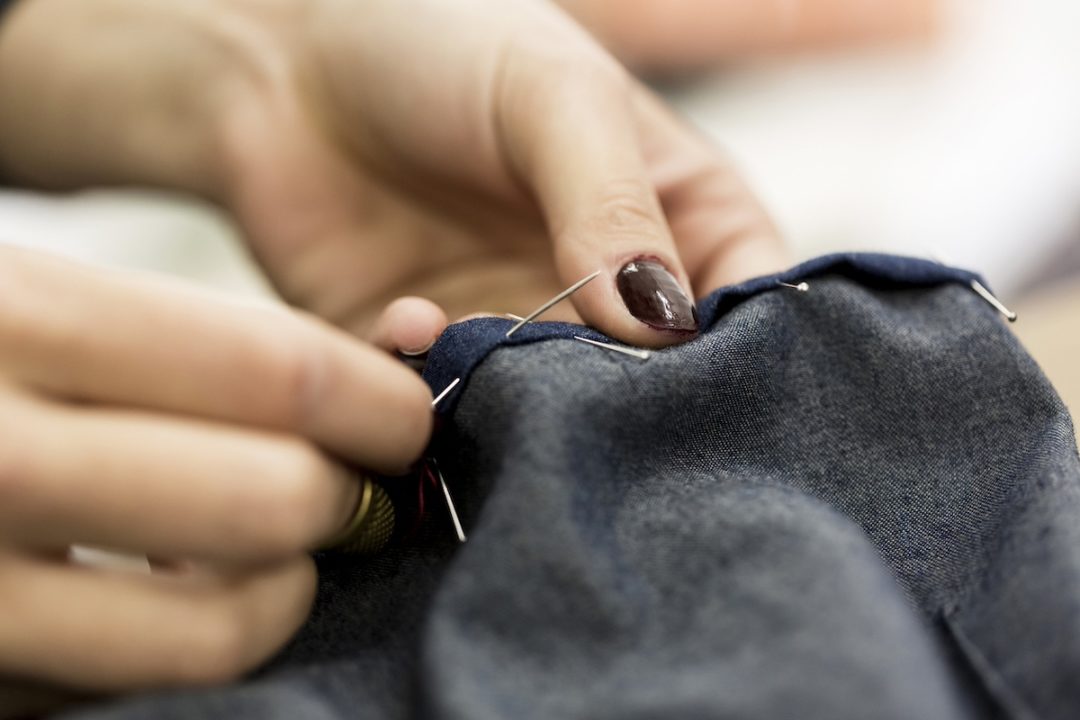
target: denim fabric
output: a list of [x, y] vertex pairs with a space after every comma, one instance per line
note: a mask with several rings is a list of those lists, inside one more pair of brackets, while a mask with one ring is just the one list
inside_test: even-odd
[[[776, 290], [780, 282], [793, 284], [827, 274], [840, 274], [857, 280], [866, 286], [877, 288], [931, 286], [951, 281], [958, 282], [983, 281], [975, 273], [922, 259], [872, 253], [839, 253], [817, 257], [781, 273], [751, 279], [740, 284], [719, 289], [699, 303], [698, 311], [703, 327], [707, 327], [722, 313], [746, 299], [766, 290]], [[524, 326], [507, 339], [505, 334], [516, 322], [499, 318], [488, 318], [452, 326], [439, 340], [432, 352], [424, 375], [436, 393], [448, 386], [455, 378], [468, 376], [472, 369], [497, 347], [523, 345], [544, 340], [579, 336], [610, 343], [611, 339], [590, 328], [566, 323], [536, 322]], [[439, 412], [446, 413], [453, 409], [458, 392], [454, 392], [439, 405]]]
[[85, 718], [637, 718], [1074, 718], [1080, 711], [1080, 463], [1069, 417], [1056, 394], [992, 308], [966, 286], [972, 276], [919, 261], [851, 256], [783, 277], [811, 281], [807, 294], [776, 286], [774, 277], [719, 292], [701, 305], [708, 327], [699, 338], [642, 361], [568, 339], [582, 330], [552, 323], [526, 328], [502, 345], [507, 322], [486, 319], [452, 327], [435, 348], [427, 375], [437, 390], [461, 374], [468, 378], [446, 405], [433, 449], [453, 490], [471, 539], [459, 549], [437, 506], [429, 538], [403, 543], [372, 561], [329, 554], [320, 557], [321, 587], [314, 616], [292, 646], [259, 675], [233, 687], [148, 695], [83, 711]]

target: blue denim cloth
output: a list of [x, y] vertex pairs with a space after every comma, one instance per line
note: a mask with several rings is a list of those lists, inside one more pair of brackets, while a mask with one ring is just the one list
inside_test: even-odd
[[802, 294], [766, 278], [717, 292], [700, 306], [707, 329], [697, 339], [641, 361], [569, 339], [580, 327], [541, 323], [503, 341], [508, 322], [486, 319], [451, 327], [433, 350], [427, 376], [437, 390], [459, 375], [468, 379], [445, 405], [433, 449], [453, 489], [471, 539], [459, 549], [438, 506], [427, 538], [404, 543], [371, 560], [328, 554], [319, 557], [321, 588], [313, 618], [291, 647], [262, 673], [233, 687], [145, 695], [77, 713], [86, 718], [654, 718], [1073, 718], [1080, 715], [1080, 463], [1068, 411], [993, 309], [967, 287], [972, 275], [929, 263], [876, 256], [824, 258], [781, 276], [812, 285]]
[[[778, 289], [780, 282], [793, 284], [827, 274], [842, 274], [874, 288], [931, 286], [947, 282], [983, 281], [974, 273], [921, 259], [873, 253], [839, 253], [817, 257], [781, 273], [755, 278], [740, 284], [719, 289], [699, 303], [698, 313], [703, 327], [708, 327], [718, 316], [746, 299], [764, 291]], [[566, 323], [536, 322], [525, 325], [507, 339], [504, 334], [518, 323], [506, 319], [488, 318], [454, 325], [441, 337], [431, 353], [424, 375], [436, 394], [445, 388], [456, 378], [464, 377], [496, 347], [523, 345], [545, 340], [578, 336], [611, 343], [610, 338], [590, 328]], [[444, 414], [451, 410], [462, 387], [440, 404], [439, 411]]]

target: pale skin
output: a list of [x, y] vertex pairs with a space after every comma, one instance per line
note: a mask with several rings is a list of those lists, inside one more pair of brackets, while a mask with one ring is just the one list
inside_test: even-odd
[[[142, 277], [89, 268], [23, 251], [0, 249], [0, 585], [0, 674], [104, 691], [219, 682], [246, 673], [281, 648], [307, 616], [316, 583], [308, 553], [346, 524], [358, 489], [346, 465], [389, 475], [402, 473], [421, 455], [431, 433], [430, 391], [388, 351], [425, 349], [450, 319], [481, 311], [525, 312], [593, 270], [602, 274], [551, 316], [589, 323], [625, 343], [654, 348], [683, 340], [646, 326], [628, 312], [615, 288], [614, 275], [629, 259], [658, 258], [692, 298], [786, 262], [774, 227], [725, 157], [665, 108], [562, 11], [535, 0], [24, 0], [0, 26], [0, 174], [27, 186], [65, 190], [93, 184], [142, 184], [193, 192], [233, 213], [255, 256], [293, 310], [247, 306]], [[64, 559], [71, 544], [103, 546], [167, 560], [164, 571], [146, 576], [76, 568]]]
[[731, 0], [557, 0], [627, 65], [643, 72], [660, 75], [703, 69], [724, 61], [743, 60], [748, 56], [771, 55], [842, 46], [867, 46], [928, 41], [939, 23], [940, 0]]

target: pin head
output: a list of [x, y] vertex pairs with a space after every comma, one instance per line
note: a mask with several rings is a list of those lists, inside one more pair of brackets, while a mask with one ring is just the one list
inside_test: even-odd
[[787, 283], [782, 281], [777, 281], [779, 285], [788, 288], [793, 289], [800, 292], [806, 292], [811, 288], [807, 282], [800, 282], [796, 284]]

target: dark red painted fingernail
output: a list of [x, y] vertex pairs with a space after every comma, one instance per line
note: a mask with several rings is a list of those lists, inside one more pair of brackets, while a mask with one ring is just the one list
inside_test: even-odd
[[628, 262], [617, 275], [617, 288], [631, 314], [646, 325], [658, 330], [685, 333], [696, 333], [699, 328], [696, 308], [673, 275], [658, 260], [643, 258]]

